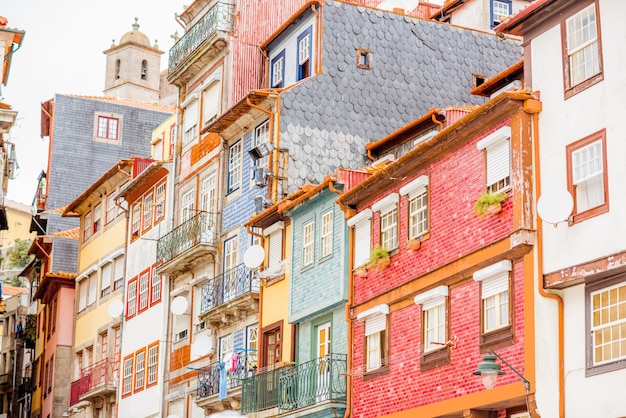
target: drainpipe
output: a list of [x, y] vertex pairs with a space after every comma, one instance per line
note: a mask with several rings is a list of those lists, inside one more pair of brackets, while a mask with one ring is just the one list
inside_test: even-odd
[[[542, 233], [543, 229], [541, 221], [537, 221], [537, 269], [538, 281], [537, 285], [540, 296], [556, 301], [558, 312], [558, 355], [559, 375], [558, 379], [559, 383], [559, 418], [565, 418], [564, 369], [564, 306], [562, 297], [557, 294], [547, 292], [544, 288], [543, 277], [543, 252]], [[538, 111], [532, 114], [533, 122], [533, 129], [534, 133], [533, 138], [535, 179], [535, 188], [537, 197], [541, 195], [540, 178], [540, 161], [539, 144], [538, 121]]]
[[[350, 309], [353, 302], [353, 281], [354, 277], [352, 272], [353, 268], [354, 250], [352, 243], [354, 239], [354, 229], [349, 227], [349, 238], [348, 242], [350, 243], [348, 251], [348, 299], [345, 306], [345, 318], [347, 325], [347, 332], [348, 342], [347, 347], [346, 378], [346, 409], [344, 413], [344, 418], [347, 418], [351, 416], [351, 410], [352, 376], [351, 372], [353, 360], [353, 333], [352, 322], [350, 314]], [[336, 178], [331, 176], [328, 186], [331, 191], [337, 193], [341, 197], [343, 192], [337, 189], [332, 185]], [[348, 207], [338, 202], [337, 201], [341, 210], [345, 213]]]
[[[272, 202], [276, 202], [275, 197], [277, 197], [278, 168], [278, 161], [279, 157], [278, 152], [278, 146], [279, 144], [278, 135], [275, 135], [274, 118], [274, 113], [271, 111], [257, 105], [253, 104], [248, 96], [246, 99], [246, 103], [252, 108], [261, 111], [269, 116], [270, 136], [269, 141], [274, 145], [275, 151], [272, 152], [272, 180], [271, 187], [268, 186], [268, 198], [270, 198]], [[277, 106], [280, 99], [280, 95], [277, 95]]]
[[[321, 73], [322, 65], [322, 54], [319, 47], [321, 43], [321, 39], [323, 31], [323, 24], [320, 18], [320, 13], [315, 9], [315, 4], [311, 4], [311, 12], [315, 15], [315, 19], [318, 23], [317, 28], [317, 32], [315, 38], [315, 48], [316, 54], [315, 67], [314, 71], [316, 75]], [[322, 7], [320, 3], [320, 9]]]

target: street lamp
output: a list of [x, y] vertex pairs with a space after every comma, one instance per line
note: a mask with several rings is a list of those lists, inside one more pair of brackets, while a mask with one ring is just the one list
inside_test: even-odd
[[498, 376], [506, 373], [501, 370], [501, 366], [494, 360], [498, 359], [508, 367], [519, 377], [520, 377], [524, 385], [526, 393], [526, 402], [528, 411], [532, 418], [540, 418], [536, 405], [536, 401], [533, 393], [530, 392], [531, 387], [529, 381], [505, 360], [493, 350], [488, 350], [488, 354], [483, 356], [483, 360], [472, 374], [481, 376], [482, 382], [486, 389], [492, 389], [496, 384]]

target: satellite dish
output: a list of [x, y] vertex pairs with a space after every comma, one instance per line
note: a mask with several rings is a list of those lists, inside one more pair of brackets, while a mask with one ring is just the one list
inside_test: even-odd
[[119, 317], [122, 313], [124, 309], [124, 305], [122, 301], [123, 300], [117, 299], [111, 301], [108, 306], [108, 314], [111, 318], [115, 318]]
[[571, 194], [565, 189], [554, 189], [545, 191], [539, 198], [537, 202], [537, 212], [541, 219], [547, 223], [556, 224], [560, 222], [566, 221], [572, 212], [574, 203]]
[[172, 313], [175, 315], [181, 315], [185, 313], [187, 309], [188, 305], [188, 303], [187, 299], [183, 296], [177, 296], [172, 300], [170, 308]]
[[251, 245], [245, 252], [243, 257], [245, 266], [251, 269], [255, 269], [259, 267], [263, 262], [265, 258], [265, 252], [263, 247], [259, 245]]
[[201, 335], [196, 338], [192, 344], [191, 349], [194, 354], [200, 357], [207, 355], [211, 351], [212, 347], [212, 341], [210, 337], [206, 335]]

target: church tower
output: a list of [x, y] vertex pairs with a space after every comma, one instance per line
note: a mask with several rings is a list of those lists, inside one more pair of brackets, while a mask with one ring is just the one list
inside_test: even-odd
[[160, 102], [160, 57], [163, 53], [156, 43], [151, 47], [148, 36], [139, 31], [138, 17], [135, 22], [132, 26], [132, 31], [126, 33], [121, 37], [120, 42], [116, 45], [114, 40], [110, 48], [102, 52], [106, 55], [106, 66], [104, 95], [110, 97], [116, 97], [149, 102]]

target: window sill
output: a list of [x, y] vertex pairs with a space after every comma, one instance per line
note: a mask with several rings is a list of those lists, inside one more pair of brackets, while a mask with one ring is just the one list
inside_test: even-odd
[[565, 89], [564, 96], [565, 101], [570, 98], [600, 82], [603, 81], [604, 77], [602, 72], [587, 79], [572, 87]]
[[446, 347], [427, 352], [422, 354], [421, 358], [420, 371], [423, 372], [428, 371], [441, 366], [448, 365], [450, 362], [450, 350]]
[[480, 339], [480, 353], [483, 354], [488, 352], [488, 350], [495, 350], [510, 346], [515, 343], [512, 324], [507, 326], [503, 327], [496, 330], [481, 334]]
[[626, 359], [622, 359], [614, 362], [604, 364], [595, 366], [587, 367], [585, 371], [585, 377], [588, 377], [615, 371], [626, 368]]
[[569, 226], [579, 223], [583, 221], [605, 213], [609, 212], [609, 207], [608, 202], [603, 204], [579, 213], [572, 215], [568, 223]]
[[363, 381], [368, 381], [377, 378], [381, 376], [388, 375], [390, 370], [389, 366], [387, 365], [388, 366], [383, 366], [377, 369], [371, 370], [363, 373]]

